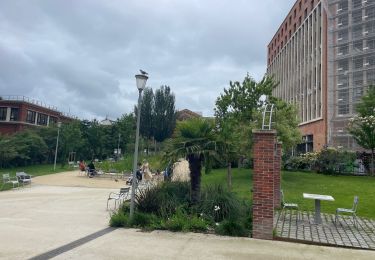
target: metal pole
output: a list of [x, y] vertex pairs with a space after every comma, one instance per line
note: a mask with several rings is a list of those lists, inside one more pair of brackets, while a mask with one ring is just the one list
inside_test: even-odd
[[58, 148], [59, 138], [60, 126], [58, 126], [58, 132], [56, 144], [55, 154], [54, 163], [54, 172], [56, 169], [57, 154]]
[[131, 197], [130, 214], [130, 218], [132, 219], [134, 214], [135, 200], [135, 193], [137, 178], [136, 174], [137, 170], [138, 155], [139, 135], [140, 121], [141, 101], [141, 95], [142, 89], [139, 89], [139, 94], [137, 112], [137, 120], [136, 135], [135, 148], [134, 152], [133, 169], [132, 188]]

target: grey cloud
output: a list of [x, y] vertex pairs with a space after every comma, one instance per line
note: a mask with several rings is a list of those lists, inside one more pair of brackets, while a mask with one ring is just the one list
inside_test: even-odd
[[200, 111], [212, 116], [215, 99], [230, 80], [241, 80], [248, 72], [257, 79], [261, 78], [266, 69], [266, 46], [294, 1], [266, 0], [235, 0], [207, 1], [189, 0], [180, 1], [164, 0], [147, 1], [121, 0], [106, 1], [102, 0], [14, 0], [0, 2], [0, 94], [16, 94], [30, 96], [52, 104], [64, 111], [68, 111], [82, 118], [105, 117], [115, 118], [132, 111], [137, 98], [134, 75], [141, 67], [150, 73], [149, 85], [155, 89], [162, 85], [169, 85], [176, 94], [177, 107]]

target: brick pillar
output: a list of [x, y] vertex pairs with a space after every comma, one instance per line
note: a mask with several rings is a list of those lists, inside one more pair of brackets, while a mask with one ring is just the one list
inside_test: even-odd
[[274, 206], [274, 181], [275, 157], [276, 131], [272, 130], [265, 131], [263, 130], [253, 130], [254, 142], [253, 154], [254, 160], [253, 183], [253, 238], [273, 240], [273, 228]]
[[280, 194], [281, 184], [281, 161], [282, 161], [281, 157], [282, 147], [282, 143], [277, 143], [276, 148], [277, 146], [277, 149], [275, 155], [275, 160], [274, 179], [274, 208], [280, 208], [281, 206], [281, 198]]

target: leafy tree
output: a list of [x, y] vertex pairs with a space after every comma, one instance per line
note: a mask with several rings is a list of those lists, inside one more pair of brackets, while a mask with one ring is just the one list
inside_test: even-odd
[[71, 152], [75, 152], [81, 148], [83, 143], [83, 136], [81, 130], [80, 121], [76, 120], [69, 123], [63, 124], [62, 124], [60, 132], [59, 147], [59, 152], [58, 156], [63, 166], [66, 162], [70, 151]]
[[[301, 135], [298, 125], [300, 121], [298, 117], [298, 108], [293, 104], [288, 103], [280, 99], [270, 96], [266, 102], [274, 105], [274, 114], [272, 119], [274, 128], [277, 132], [278, 140], [282, 142], [282, 145], [285, 150], [291, 149], [301, 142]], [[262, 114], [263, 112], [261, 108], [257, 113], [257, 127], [260, 128], [262, 120]]]
[[129, 114], [125, 114], [115, 122], [114, 126], [115, 130], [115, 134], [118, 138], [118, 134], [120, 134], [120, 148], [124, 151], [130, 151], [128, 152], [134, 151], [135, 134], [136, 124], [136, 119], [134, 115], [135, 114], [130, 113]]
[[219, 154], [224, 161], [227, 168], [227, 182], [228, 190], [231, 190], [232, 186], [232, 162], [238, 159], [239, 156], [240, 144], [239, 145], [240, 138], [238, 126], [237, 121], [230, 117], [227, 117], [223, 120], [217, 119], [217, 138]]
[[165, 156], [169, 160], [176, 160], [182, 157], [186, 158], [189, 163], [191, 186], [191, 197], [192, 203], [196, 203], [200, 201], [201, 176], [202, 162], [203, 164], [213, 157], [217, 157], [216, 137], [214, 131], [214, 123], [211, 121], [199, 118], [189, 120], [178, 123], [175, 131], [174, 138], [170, 140], [168, 151]]
[[218, 118], [226, 118], [227, 115], [230, 114], [236, 119], [241, 122], [248, 122], [253, 121], [254, 115], [258, 108], [262, 107], [265, 102], [263, 96], [271, 96], [273, 90], [277, 85], [274, 81], [272, 77], [266, 76], [258, 83], [247, 74], [242, 83], [237, 81], [233, 82], [231, 80], [229, 89], [224, 89], [224, 93], [219, 96], [216, 102], [215, 115]]
[[154, 94], [152, 88], [145, 88], [142, 99], [141, 113], [140, 116], [140, 134], [148, 140], [146, 149], [148, 154], [149, 148], [148, 141], [151, 140], [154, 135], [153, 121], [154, 105]]
[[23, 147], [16, 146], [18, 145], [13, 142], [12, 137], [0, 135], [0, 167], [3, 167], [10, 166], [10, 162], [19, 156], [19, 148], [23, 149]]
[[375, 173], [374, 165], [375, 141], [375, 86], [370, 86], [367, 93], [362, 97], [361, 101], [356, 108], [358, 115], [354, 117], [349, 120], [348, 129], [352, 135], [359, 145], [366, 149], [371, 150], [371, 174], [374, 175]]
[[154, 128], [154, 137], [156, 141], [161, 142], [168, 138], [170, 138], [176, 125], [175, 97], [171, 90], [169, 86], [161, 86], [161, 88], [155, 91], [155, 104], [153, 116]]

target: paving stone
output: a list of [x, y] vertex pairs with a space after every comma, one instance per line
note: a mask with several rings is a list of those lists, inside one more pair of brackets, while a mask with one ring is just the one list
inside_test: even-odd
[[317, 242], [343, 246], [371, 249], [375, 250], [375, 220], [364, 219], [357, 217], [357, 225], [355, 225], [351, 216], [340, 216], [336, 226], [334, 221], [335, 219], [335, 214], [322, 214], [322, 224], [318, 225], [313, 223], [314, 217], [314, 212], [298, 212], [290, 210], [285, 210], [282, 214], [276, 211], [274, 222], [274, 226], [281, 238], [289, 238], [301, 240]]

